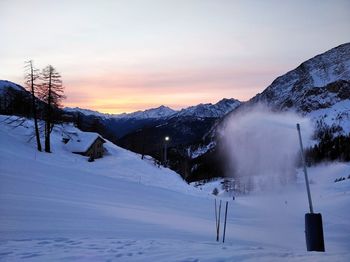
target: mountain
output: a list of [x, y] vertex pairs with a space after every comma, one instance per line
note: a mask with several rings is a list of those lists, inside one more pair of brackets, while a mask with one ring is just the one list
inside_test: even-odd
[[82, 129], [87, 130], [87, 127], [98, 120], [100, 123], [109, 134], [113, 134], [115, 138], [109, 137], [114, 142], [123, 138], [128, 134], [132, 134], [137, 136], [142, 133], [142, 129], [147, 128], [148, 131], [151, 128], [157, 128], [157, 132], [163, 137], [166, 133], [174, 134], [173, 138], [178, 137], [179, 143], [191, 141], [199, 138], [207, 132], [209, 127], [214, 123], [214, 120], [218, 119], [238, 106], [240, 101], [233, 99], [224, 99], [215, 104], [201, 104], [193, 106], [177, 111], [163, 105], [159, 107], [131, 113], [115, 114], [104, 114], [99, 112], [86, 109], [76, 108], [64, 108], [65, 112], [74, 116], [82, 118], [82, 122], [89, 123], [85, 126], [81, 126]]
[[241, 102], [233, 98], [229, 99], [224, 98], [215, 104], [208, 103], [206, 104], [199, 104], [195, 106], [191, 106], [187, 108], [182, 109], [179, 111], [174, 110], [166, 106], [162, 105], [156, 108], [153, 108], [142, 111], [138, 111], [130, 113], [115, 114], [111, 114], [101, 113], [100, 112], [87, 109], [83, 109], [78, 107], [73, 108], [69, 107], [65, 107], [63, 111], [70, 113], [80, 113], [87, 116], [93, 116], [105, 118], [124, 119], [135, 119], [139, 120], [144, 119], [168, 119], [174, 117], [189, 117], [212, 118], [218, 118], [223, 116], [238, 106]]
[[324, 160], [341, 160], [343, 161], [350, 156], [347, 147], [343, 145], [348, 143], [350, 130], [350, 43], [346, 43], [332, 49], [322, 54], [316, 56], [304, 62], [296, 68], [277, 78], [262, 92], [241, 105], [214, 124], [209, 133], [204, 136], [205, 138], [202, 142], [189, 148], [189, 155], [193, 158], [191, 162], [192, 170], [189, 181], [208, 178], [214, 176], [223, 176], [222, 168], [223, 164], [220, 160], [220, 151], [217, 146], [217, 142], [220, 138], [220, 133], [216, 130], [221, 130], [226, 124], [228, 120], [233, 121], [236, 115], [245, 110], [261, 104], [266, 106], [275, 111], [291, 111], [311, 119], [316, 131], [315, 135], [316, 141], [316, 145], [310, 149], [310, 160], [314, 157]]
[[30, 93], [21, 86], [17, 84], [10, 81], [4, 80], [0, 80], [0, 114], [4, 114], [11, 115], [13, 114], [25, 116], [31, 116], [31, 97]]
[[[163, 142], [160, 140], [167, 135], [171, 137], [171, 145], [175, 146], [181, 144], [189, 144], [201, 139], [204, 134], [209, 131], [210, 127], [220, 118], [240, 105], [241, 102], [235, 99], [224, 99], [215, 104], [201, 104], [183, 109], [163, 119], [156, 124], [146, 126], [135, 132], [129, 134], [121, 139], [121, 145], [126, 146], [129, 144], [130, 140], [138, 140], [142, 139], [146, 136], [149, 144], [156, 145]], [[145, 134], [151, 134], [151, 137], [147, 135]]]
[[77, 107], [65, 107], [64, 110], [65, 113], [74, 114], [79, 114], [77, 113], [87, 116], [92, 116], [104, 118], [111, 116], [108, 114], [103, 113], [96, 111], [88, 109], [85, 109]]
[[143, 111], [139, 111], [131, 113], [125, 113], [117, 115], [113, 115], [114, 118], [121, 119], [160, 119], [169, 117], [175, 114], [177, 112], [176, 111], [166, 106], [162, 105], [162, 106], [155, 108], [148, 109]]
[[233, 98], [229, 99], [224, 98], [215, 104], [207, 103], [209, 104], [201, 104], [194, 106], [189, 107], [181, 110], [174, 116], [178, 117], [189, 116], [193, 117], [210, 118], [219, 118], [227, 114], [227, 113], [231, 111], [241, 104], [241, 102]]
[[309, 117], [316, 123], [318, 121], [329, 126], [337, 125], [343, 128], [345, 133], [350, 132], [350, 127], [348, 123], [350, 122], [350, 43], [346, 43], [314, 57], [303, 63], [295, 69], [279, 77], [261, 93], [252, 98], [245, 106], [251, 106], [257, 103], [263, 103], [276, 110], [292, 110]]
[[[335, 126], [339, 126], [343, 129], [343, 133], [350, 133], [350, 125], [349, 127], [350, 118], [350, 43], [346, 43], [314, 57], [304, 62], [296, 68], [277, 78], [266, 89], [238, 107], [225, 117], [217, 126], [224, 125], [226, 120], [243, 110], [254, 106], [258, 104], [262, 104], [276, 111], [292, 111], [304, 116], [308, 117], [315, 123], [316, 128], [322, 125], [330, 127]], [[216, 126], [213, 130], [211, 137], [215, 136]]]
[[68, 113], [80, 113], [87, 116], [92, 116], [99, 117], [107, 119], [107, 118], [122, 119], [135, 119], [139, 120], [144, 119], [159, 119], [168, 117], [176, 113], [177, 111], [163, 105], [162, 106], [155, 108], [148, 109], [143, 111], [138, 111], [130, 113], [114, 114], [103, 113], [96, 111], [95, 111], [88, 109], [84, 109], [77, 107], [73, 108], [69, 107], [64, 107], [64, 111]]
[[0, 95], [2, 95], [6, 92], [10, 90], [12, 90], [22, 92], [26, 92], [26, 90], [21, 86], [17, 84], [7, 80], [0, 80]]

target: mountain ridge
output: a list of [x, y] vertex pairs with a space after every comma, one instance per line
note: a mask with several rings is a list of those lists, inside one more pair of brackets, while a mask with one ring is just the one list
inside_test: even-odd
[[127, 113], [115, 114], [106, 113], [102, 113], [98, 111], [76, 107], [65, 107], [64, 110], [65, 112], [74, 113], [81, 113], [85, 115], [88, 115], [106, 118], [125, 119], [148, 119], [162, 119], [174, 117], [188, 116], [203, 117], [221, 117], [238, 106], [241, 102], [239, 100], [232, 98], [224, 98], [214, 104], [210, 103], [202, 103], [192, 106], [187, 107], [180, 110], [175, 110], [169, 107], [164, 105], [154, 108]]

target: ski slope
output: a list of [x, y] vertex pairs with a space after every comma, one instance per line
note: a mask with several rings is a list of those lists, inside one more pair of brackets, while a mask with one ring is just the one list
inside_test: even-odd
[[310, 175], [313, 182], [311, 187], [315, 210], [323, 215], [326, 253], [306, 252], [304, 233], [304, 214], [307, 210], [305, 187], [301, 176], [296, 185], [281, 188], [269, 193], [260, 193], [238, 197], [229, 203], [228, 221], [225, 244], [217, 243], [215, 237], [214, 197], [205, 190], [201, 190], [186, 184], [179, 175], [168, 169], [155, 167], [150, 159], [141, 160], [140, 156], [109, 143], [104, 144], [109, 153], [103, 158], [89, 164], [86, 157], [71, 153], [61, 141], [62, 135], [67, 132], [78, 136], [82, 132], [71, 126], [56, 127], [52, 135], [52, 154], [35, 152], [34, 141], [27, 142], [32, 133], [32, 122], [27, 120], [15, 129], [16, 122], [6, 125], [6, 116], [0, 116], [0, 261], [223, 261], [350, 261], [350, 178], [334, 184], [336, 178], [350, 175], [350, 165], [338, 163], [311, 168]]

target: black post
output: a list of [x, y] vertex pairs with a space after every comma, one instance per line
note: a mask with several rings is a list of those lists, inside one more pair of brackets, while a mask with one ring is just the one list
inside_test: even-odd
[[321, 214], [310, 213], [306, 213], [308, 214], [305, 214], [305, 233], [306, 237], [307, 251], [316, 251], [323, 252], [325, 251], [324, 242], [323, 229], [322, 222], [322, 218]]
[[217, 240], [219, 243], [219, 239], [220, 227], [220, 222], [221, 208], [221, 202], [222, 202], [220, 199], [219, 210], [218, 218], [217, 231]]
[[225, 237], [226, 227], [227, 217], [228, 205], [228, 201], [226, 201], [225, 217], [224, 224], [223, 239], [223, 244], [225, 241]]
[[218, 240], [218, 222], [217, 213], [217, 209], [216, 198], [215, 200], [215, 213], [216, 225], [215, 223], [216, 227], [216, 236]]

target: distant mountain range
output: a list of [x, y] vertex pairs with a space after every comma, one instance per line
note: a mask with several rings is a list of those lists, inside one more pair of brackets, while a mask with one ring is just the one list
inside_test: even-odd
[[67, 107], [64, 108], [64, 111], [71, 113], [76, 113], [76, 112], [89, 116], [94, 116], [106, 118], [125, 119], [139, 119], [137, 120], [146, 119], [158, 119], [165, 118], [172, 115], [178, 112], [168, 107], [162, 105], [162, 106], [155, 108], [148, 109], [143, 111], [138, 111], [130, 113], [115, 114], [101, 113], [100, 112], [87, 109], [83, 109], [78, 107], [73, 108]]
[[223, 116], [234, 109], [242, 103], [234, 98], [228, 99], [225, 98], [214, 104], [209, 103], [205, 104], [200, 104], [179, 110], [179, 111], [171, 109], [171, 108], [163, 105], [159, 107], [155, 108], [148, 109], [143, 111], [138, 111], [130, 113], [114, 114], [107, 114], [87, 109], [83, 109], [78, 107], [73, 108], [67, 107], [64, 108], [64, 111], [70, 113], [79, 113], [83, 114], [87, 116], [93, 116], [105, 118], [122, 119], [134, 119], [138, 120], [151, 119], [163, 119], [175, 117], [187, 117], [210, 118], [219, 118]]

